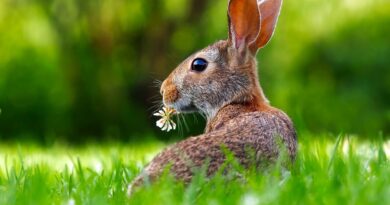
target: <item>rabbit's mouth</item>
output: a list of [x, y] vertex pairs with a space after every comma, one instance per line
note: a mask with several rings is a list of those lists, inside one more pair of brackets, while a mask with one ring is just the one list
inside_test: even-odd
[[186, 113], [197, 112], [198, 110], [198, 109], [194, 104], [192, 101], [180, 100], [180, 99], [171, 105], [177, 111], [181, 113]]
[[180, 112], [194, 112], [198, 111], [197, 107], [192, 103], [189, 103], [191, 104], [180, 106], [182, 107], [177, 107], [180, 109], [176, 109]]

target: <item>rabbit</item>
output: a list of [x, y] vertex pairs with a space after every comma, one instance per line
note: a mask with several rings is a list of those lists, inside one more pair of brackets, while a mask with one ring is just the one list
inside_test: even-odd
[[[204, 133], [198, 136], [190, 137], [167, 148], [157, 155], [132, 182], [129, 186], [129, 194], [133, 188], [141, 186], [147, 180], [152, 182], [157, 179], [168, 166], [171, 174], [178, 180], [188, 183], [192, 180], [194, 168], [199, 168], [207, 163], [207, 176], [212, 176], [225, 161], [225, 153], [223, 147], [229, 150], [243, 167], [248, 167], [255, 163], [259, 165], [276, 161], [280, 153], [280, 144], [284, 145], [289, 160], [294, 161], [297, 148], [297, 137], [292, 121], [284, 112], [270, 105], [260, 86], [257, 73], [257, 62], [255, 57], [259, 49], [264, 47], [272, 37], [280, 11], [282, 0], [230, 0], [228, 4], [228, 19], [229, 31], [227, 40], [221, 40], [201, 50], [190, 56], [179, 65], [163, 82], [160, 90], [165, 106], [172, 108], [181, 113], [198, 112], [205, 114], [207, 121]], [[248, 153], [248, 147], [254, 151], [255, 161]], [[280, 142], [278, 147], [278, 137]]]

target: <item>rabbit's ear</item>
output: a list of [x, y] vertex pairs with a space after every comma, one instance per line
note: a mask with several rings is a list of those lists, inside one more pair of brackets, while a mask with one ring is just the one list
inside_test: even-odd
[[271, 38], [273, 34], [280, 12], [281, 4], [282, 4], [282, 0], [257, 0], [260, 13], [261, 25], [260, 32], [255, 43], [251, 45], [250, 49], [254, 52], [256, 52], [258, 48], [259, 49], [265, 46]]
[[258, 5], [256, 0], [230, 0], [228, 10], [229, 32], [229, 43], [235, 48], [242, 51], [248, 47], [251, 43], [255, 42], [260, 30], [260, 17]]

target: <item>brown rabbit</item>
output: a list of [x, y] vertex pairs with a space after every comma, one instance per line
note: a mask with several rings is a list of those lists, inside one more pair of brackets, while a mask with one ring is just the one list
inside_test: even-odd
[[[175, 69], [162, 84], [161, 89], [164, 105], [173, 108], [182, 113], [199, 111], [207, 115], [207, 123], [204, 134], [186, 139], [169, 147], [156, 156], [133, 182], [130, 187], [141, 185], [145, 179], [153, 181], [170, 165], [170, 172], [179, 180], [189, 182], [193, 175], [193, 168], [200, 167], [208, 162], [207, 174], [211, 177], [225, 161], [224, 147], [229, 149], [243, 166], [247, 167], [253, 164], [260, 165], [264, 163], [274, 162], [280, 153], [280, 142], [278, 145], [278, 138], [286, 147], [287, 153], [292, 161], [295, 157], [297, 144], [296, 133], [291, 121], [286, 114], [270, 105], [263, 92], [258, 81], [256, 55], [258, 49], [264, 47], [272, 36], [278, 17], [281, 5], [281, 0], [230, 0], [228, 8], [229, 36], [228, 40], [219, 41], [190, 56]], [[248, 153], [248, 148], [255, 152], [255, 161]]]

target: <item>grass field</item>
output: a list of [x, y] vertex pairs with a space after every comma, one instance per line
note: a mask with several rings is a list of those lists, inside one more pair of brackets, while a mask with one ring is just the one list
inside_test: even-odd
[[[129, 198], [126, 193], [128, 183], [139, 173], [145, 163], [166, 145], [156, 142], [126, 145], [120, 144], [96, 145], [90, 145], [79, 147], [70, 147], [60, 143], [49, 147], [43, 147], [31, 144], [0, 144], [0, 204], [65, 204], [69, 205], [82, 204], [180, 204], [241, 204], [245, 205], [266, 204], [390, 204], [390, 141], [360, 141], [353, 137], [343, 136], [330, 140], [326, 137], [305, 135], [300, 138], [299, 152], [296, 163], [289, 169], [282, 168], [278, 165], [262, 173], [255, 170], [243, 170], [237, 165], [228, 176], [217, 175], [208, 181], [199, 172], [191, 184], [186, 187], [182, 184], [173, 182], [169, 176], [164, 177], [159, 181], [142, 189], [135, 193]], [[238, 174], [243, 177], [230, 177]]]

